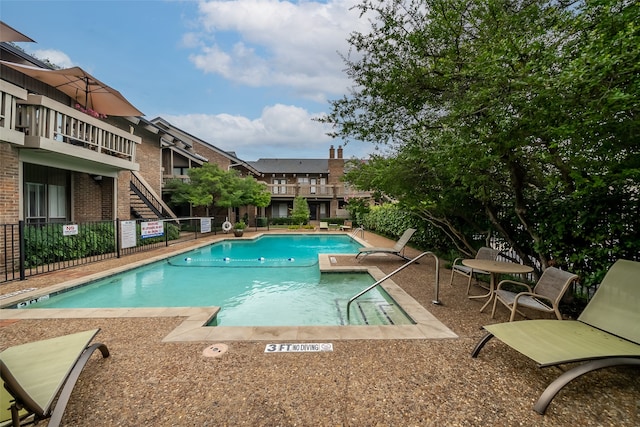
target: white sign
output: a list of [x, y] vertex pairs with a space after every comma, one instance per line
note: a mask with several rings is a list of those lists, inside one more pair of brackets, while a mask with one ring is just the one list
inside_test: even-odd
[[211, 218], [201, 218], [200, 221], [200, 232], [202, 233], [206, 233], [211, 232]]
[[278, 344], [267, 344], [264, 352], [267, 353], [298, 352], [332, 352], [333, 348], [332, 343], [282, 343]]
[[163, 221], [147, 221], [141, 223], [141, 238], [147, 238], [161, 236], [164, 234], [163, 227]]
[[121, 248], [126, 248], [135, 247], [137, 242], [136, 241], [136, 220], [130, 221], [120, 221], [121, 243]]
[[78, 233], [78, 225], [76, 224], [71, 224], [67, 225], [63, 225], [63, 235], [66, 236], [77, 235]]

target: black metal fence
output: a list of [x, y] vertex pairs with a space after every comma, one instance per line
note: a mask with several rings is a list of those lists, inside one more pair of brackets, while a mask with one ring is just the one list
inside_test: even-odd
[[[165, 246], [179, 242], [196, 239], [222, 231], [223, 220], [197, 217], [188, 218], [153, 220], [107, 221], [76, 223], [52, 223], [28, 224], [21, 220], [18, 224], [0, 224], [0, 283], [16, 280], [23, 280], [27, 277], [108, 259], [116, 258]], [[252, 223], [248, 226], [256, 230], [268, 228], [269, 220]]]

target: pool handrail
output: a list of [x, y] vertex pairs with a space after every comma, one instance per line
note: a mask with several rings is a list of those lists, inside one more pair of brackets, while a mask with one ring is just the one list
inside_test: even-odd
[[440, 304], [439, 295], [439, 258], [432, 252], [428, 251], [420, 254], [407, 262], [392, 272], [377, 281], [354, 296], [348, 301], [346, 309], [347, 313], [347, 323], [350, 323], [350, 306], [353, 301], [376, 287], [380, 284], [394, 275], [417, 261], [424, 256], [428, 255], [432, 255], [435, 259], [435, 299], [431, 302], [438, 305]]
[[350, 234], [351, 237], [355, 237], [359, 234], [360, 234], [360, 238], [364, 239], [364, 228], [362, 227], [357, 227], [357, 228], [353, 230]]

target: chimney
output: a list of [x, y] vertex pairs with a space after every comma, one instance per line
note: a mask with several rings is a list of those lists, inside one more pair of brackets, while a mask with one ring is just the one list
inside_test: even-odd
[[334, 159], [335, 157], [335, 150], [333, 146], [334, 145], [331, 145], [329, 151], [329, 157], [330, 159]]
[[339, 146], [337, 150], [337, 157], [338, 159], [342, 159], [343, 157], [343, 151], [342, 146]]

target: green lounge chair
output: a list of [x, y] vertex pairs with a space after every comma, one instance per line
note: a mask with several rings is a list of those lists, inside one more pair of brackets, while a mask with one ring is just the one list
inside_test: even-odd
[[361, 255], [363, 255], [363, 258], [370, 254], [375, 253], [385, 253], [395, 255], [407, 260], [411, 259], [403, 255], [405, 247], [412, 236], [416, 231], [416, 229], [408, 228], [403, 234], [393, 247], [365, 247], [359, 248], [359, 252], [356, 256], [356, 260]]
[[473, 359], [493, 336], [536, 362], [540, 368], [578, 362], [587, 362], [578, 365], [563, 373], [546, 388], [534, 406], [536, 412], [543, 415], [552, 400], [563, 387], [580, 376], [595, 370], [613, 366], [627, 365], [640, 366], [640, 295], [640, 262], [624, 260], [618, 260], [609, 270], [592, 299], [577, 320], [531, 320], [496, 324], [483, 327], [489, 333], [478, 342], [472, 353]]
[[1, 410], [5, 412], [10, 408], [10, 417], [3, 416], [0, 424], [7, 423], [16, 427], [24, 421], [30, 423], [49, 418], [48, 427], [54, 427], [59, 425], [75, 384], [82, 370], [95, 350], [99, 350], [105, 358], [110, 355], [106, 345], [99, 343], [89, 344], [100, 330], [96, 329], [87, 331], [29, 343], [8, 348], [0, 353], [0, 375], [7, 393], [2, 394]]

